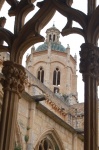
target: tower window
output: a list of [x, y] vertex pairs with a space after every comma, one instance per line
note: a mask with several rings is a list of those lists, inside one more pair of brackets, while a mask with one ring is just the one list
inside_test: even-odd
[[38, 71], [37, 79], [38, 78], [43, 84], [44, 82], [44, 71], [42, 67], [40, 67]]
[[60, 73], [59, 68], [56, 68], [53, 73], [53, 85], [60, 85]]
[[51, 40], [51, 35], [49, 35], [49, 40]]
[[55, 40], [55, 33], [53, 36], [53, 43]]

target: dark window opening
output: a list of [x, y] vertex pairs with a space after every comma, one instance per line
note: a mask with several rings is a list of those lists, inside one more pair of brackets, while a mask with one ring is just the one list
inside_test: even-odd
[[56, 85], [56, 70], [54, 70], [53, 75], [53, 85]]
[[54, 87], [54, 93], [59, 93], [59, 88], [58, 87]]
[[42, 70], [41, 75], [41, 81], [43, 84], [44, 78], [44, 70]]
[[53, 73], [53, 85], [60, 85], [60, 72], [58, 68], [56, 68]]
[[53, 43], [55, 40], [55, 35], [53, 35]]
[[38, 78], [40, 81], [40, 71], [38, 71]]
[[58, 73], [57, 78], [57, 85], [60, 85], [60, 71], [58, 71], [57, 75]]
[[51, 35], [49, 35], [49, 40], [51, 40]]

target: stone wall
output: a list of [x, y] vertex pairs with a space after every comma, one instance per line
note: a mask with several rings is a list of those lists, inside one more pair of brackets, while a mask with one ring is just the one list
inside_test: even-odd
[[[41, 102], [37, 103], [33, 100], [34, 99], [27, 94], [24, 94], [22, 99], [20, 100], [19, 105], [18, 117], [18, 121], [22, 135], [23, 143], [24, 150], [27, 148], [32, 147], [32, 149], [35, 149], [41, 140], [50, 133], [55, 139], [60, 139], [57, 141], [61, 148], [65, 150], [83, 150], [83, 136], [78, 134], [77, 134], [76, 130], [69, 125], [62, 119], [59, 117], [53, 112], [40, 103]], [[24, 139], [26, 135], [29, 136], [28, 142], [26, 143]], [[24, 98], [25, 96], [25, 100]]]

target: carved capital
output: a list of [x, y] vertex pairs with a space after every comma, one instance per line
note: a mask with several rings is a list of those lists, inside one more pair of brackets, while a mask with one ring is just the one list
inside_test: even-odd
[[4, 61], [3, 66], [4, 66], [2, 70], [3, 76], [4, 74], [5, 79], [2, 79], [3, 90], [9, 90], [15, 92], [19, 95], [24, 91], [24, 85], [26, 77], [26, 75], [24, 67], [22, 67], [22, 66], [11, 61]]
[[81, 45], [80, 58], [81, 56], [80, 61], [80, 72], [84, 74], [88, 74], [95, 77], [99, 77], [99, 48], [93, 45], [93, 44], [86, 43]]

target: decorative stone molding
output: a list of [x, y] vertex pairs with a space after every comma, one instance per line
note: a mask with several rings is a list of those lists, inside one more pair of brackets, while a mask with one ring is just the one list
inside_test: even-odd
[[50, 105], [53, 109], [54, 110], [58, 112], [60, 114], [65, 117], [66, 116], [66, 112], [64, 112], [64, 110], [58, 107], [55, 103], [48, 99], [47, 98], [45, 102]]
[[94, 45], [89, 43], [86, 43], [81, 45], [80, 58], [81, 56], [80, 61], [81, 61], [80, 64], [80, 72], [84, 74], [88, 74], [95, 77], [99, 77], [99, 48], [95, 46]]
[[21, 65], [14, 63], [11, 61], [4, 61], [3, 64], [4, 68], [3, 66], [2, 72], [4, 75], [5, 79], [2, 79], [1, 81], [3, 86], [3, 90], [9, 90], [17, 93], [19, 96], [20, 98], [20, 94], [24, 91], [25, 86], [24, 88], [24, 85], [26, 77], [26, 75], [24, 67], [21, 66]]

